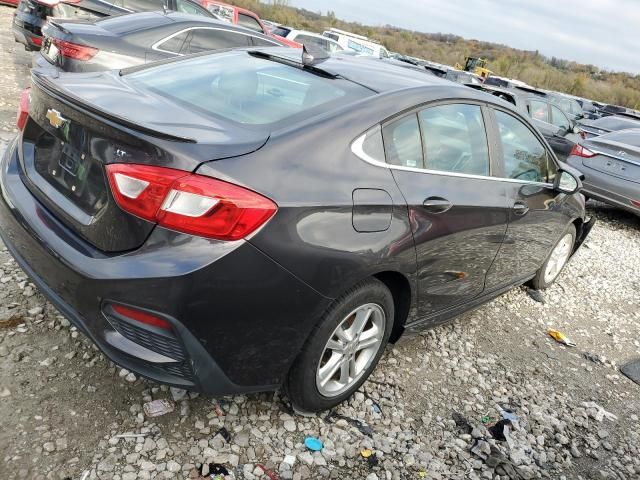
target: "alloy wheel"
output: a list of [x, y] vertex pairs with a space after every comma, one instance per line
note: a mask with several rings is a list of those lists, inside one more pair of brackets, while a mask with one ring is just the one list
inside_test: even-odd
[[320, 394], [326, 397], [334, 397], [343, 393], [358, 381], [369, 367], [376, 356], [383, 341], [385, 330], [385, 312], [378, 304], [368, 303], [357, 308], [350, 313], [340, 322], [331, 335], [325, 346], [319, 361], [316, 373], [316, 385]]
[[562, 237], [562, 238], [554, 248], [550, 256], [545, 269], [544, 278], [545, 283], [549, 284], [549, 283], [553, 282], [567, 262], [569, 258], [573, 244], [573, 236], [569, 233]]

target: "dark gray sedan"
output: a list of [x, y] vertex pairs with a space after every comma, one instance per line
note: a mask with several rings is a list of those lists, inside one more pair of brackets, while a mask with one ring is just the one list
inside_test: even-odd
[[586, 140], [574, 148], [571, 156], [567, 159], [568, 163], [582, 172], [585, 177], [583, 181], [583, 191], [586, 196], [608, 203], [640, 215], [640, 129], [629, 129], [603, 135]]
[[74, 19], [66, 20], [50, 20], [44, 30], [45, 39], [40, 53], [35, 60], [36, 67], [57, 69], [73, 72], [85, 72], [124, 68], [176, 56], [214, 50], [255, 46], [282, 46], [277, 40], [251, 30], [211, 18], [175, 12], [141, 12], [127, 15], [106, 18], [95, 21]]
[[587, 139], [613, 132], [623, 130], [640, 128], [640, 119], [635, 119], [630, 117], [614, 115], [591, 120], [586, 119], [579, 122], [579, 127]]

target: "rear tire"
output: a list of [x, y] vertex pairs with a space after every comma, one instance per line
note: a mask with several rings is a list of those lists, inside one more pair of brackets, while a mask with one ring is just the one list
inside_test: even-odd
[[285, 383], [285, 388], [295, 410], [301, 412], [316, 412], [332, 408], [350, 397], [365, 381], [376, 366], [386, 346], [393, 326], [394, 312], [393, 298], [388, 288], [377, 279], [370, 279], [356, 285], [335, 301], [312, 332], [291, 369]]
[[574, 248], [576, 236], [576, 230], [574, 225], [569, 225], [555, 244], [545, 262], [537, 272], [535, 277], [531, 282], [532, 287], [537, 290], [544, 290], [554, 283], [566, 265]]

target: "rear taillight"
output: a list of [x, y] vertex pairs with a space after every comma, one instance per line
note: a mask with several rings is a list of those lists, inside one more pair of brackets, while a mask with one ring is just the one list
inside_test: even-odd
[[640, 201], [632, 200], [631, 199], [631, 204], [637, 208], [640, 208]]
[[41, 46], [42, 44], [42, 37], [34, 36], [31, 37], [31, 41], [34, 45], [38, 46]]
[[29, 115], [30, 93], [30, 88], [26, 88], [21, 94], [19, 104], [17, 116], [16, 121], [16, 125], [19, 130], [23, 130], [26, 124]]
[[50, 40], [56, 47], [58, 49], [58, 53], [62, 56], [68, 58], [81, 61], [87, 61], [93, 58], [98, 53], [99, 49], [84, 45], [74, 43], [54, 38]]
[[570, 153], [570, 155], [573, 155], [585, 158], [589, 158], [594, 156], [597, 154], [579, 144], [574, 144]]
[[112, 304], [111, 306], [115, 312], [128, 319], [133, 320], [148, 325], [168, 330], [171, 329], [171, 324], [166, 320], [150, 313], [130, 307], [122, 305]]
[[277, 209], [276, 204], [269, 199], [252, 191], [230, 183], [207, 177], [167, 168], [132, 164], [111, 164], [106, 167], [110, 183], [116, 202], [124, 210], [149, 221], [155, 222], [166, 228], [194, 235], [223, 240], [236, 240], [246, 237], [257, 229], [273, 216]]

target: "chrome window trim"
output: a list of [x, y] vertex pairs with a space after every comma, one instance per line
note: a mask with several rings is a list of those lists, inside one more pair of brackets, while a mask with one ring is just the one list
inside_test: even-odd
[[[151, 49], [161, 52], [170, 54], [183, 56], [184, 54], [174, 52], [161, 49], [159, 46], [174, 37], [186, 32], [193, 30], [215, 30], [229, 32], [248, 37], [253, 38], [258, 38], [261, 40], [269, 41], [275, 46], [282, 46], [278, 43], [265, 38], [257, 37], [251, 34], [231, 29], [216, 27], [211, 27], [195, 26], [193, 27], [189, 27], [174, 33], [158, 41], [152, 45]], [[251, 45], [247, 45], [247, 47], [251, 47]]]
[[377, 130], [381, 132], [381, 127], [378, 125], [357, 137], [351, 144], [351, 149], [352, 153], [362, 160], [372, 165], [393, 170], [405, 171], [417, 173], [437, 175], [452, 177], [466, 178], [484, 180], [488, 180], [541, 186], [553, 188], [553, 184], [541, 182], [537, 182], [499, 177], [476, 175], [436, 170], [424, 169], [394, 165], [375, 159], [364, 152], [363, 148], [363, 144], [367, 134]]

